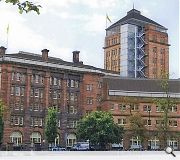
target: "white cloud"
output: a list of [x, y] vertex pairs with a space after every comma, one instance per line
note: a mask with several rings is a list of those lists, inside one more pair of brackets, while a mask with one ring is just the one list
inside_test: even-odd
[[106, 19], [105, 15], [94, 14], [91, 16], [89, 16], [86, 22], [85, 24], [84, 22], [84, 27], [83, 25], [85, 31], [92, 32], [102, 32], [105, 28], [106, 23]]

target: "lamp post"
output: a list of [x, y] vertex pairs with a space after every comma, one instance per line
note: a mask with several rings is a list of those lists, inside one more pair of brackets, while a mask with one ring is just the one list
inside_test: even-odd
[[[149, 115], [148, 123], [149, 135], [149, 139], [150, 137], [150, 124], [151, 126], [150, 119], [150, 114], [151, 108], [148, 107], [148, 117]], [[151, 141], [148, 142], [150, 142], [149, 147], [149, 151], [151, 148]]]

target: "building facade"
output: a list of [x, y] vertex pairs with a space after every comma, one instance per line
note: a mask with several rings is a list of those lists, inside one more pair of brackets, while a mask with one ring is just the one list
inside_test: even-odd
[[5, 54], [6, 48], [0, 46], [0, 96], [6, 107], [4, 117], [4, 131], [3, 144], [8, 145], [13, 145], [17, 146], [22, 145], [33, 146], [35, 144], [39, 144], [43, 145], [47, 144], [44, 131], [45, 122], [45, 118], [47, 114], [47, 109], [50, 107], [56, 108], [58, 112], [57, 114], [58, 120], [57, 122], [58, 126], [58, 135], [55, 141], [55, 145], [60, 145], [67, 147], [71, 147], [76, 141], [76, 127], [80, 118], [84, 115], [96, 110], [100, 107], [100, 103], [102, 91], [102, 75], [117, 75], [102, 69], [96, 68], [92, 66], [83, 65], [83, 62], [79, 62], [79, 51], [73, 51], [73, 62], [66, 62], [58, 58], [48, 57], [49, 50], [46, 49], [42, 50], [42, 55], [34, 54], [25, 52], [21, 52], [14, 54]]
[[[123, 139], [123, 145], [125, 149], [129, 149], [131, 145], [141, 143], [139, 137], [134, 137], [129, 129], [129, 118], [132, 114], [139, 113], [142, 117], [146, 128], [150, 138], [142, 144], [146, 149], [148, 145], [153, 149], [160, 149], [160, 141], [157, 136], [157, 127], [161, 120], [162, 114], [162, 109], [157, 106], [154, 102], [154, 98], [160, 98], [166, 96], [160, 85], [161, 80], [153, 79], [146, 79], [120, 78], [117, 72], [109, 71], [91, 66], [85, 65], [79, 59], [79, 51], [73, 51], [73, 62], [67, 62], [57, 58], [49, 57], [47, 49], [42, 50], [42, 55], [25, 52], [21, 52], [13, 54], [5, 54], [6, 48], [0, 46], [0, 98], [5, 103], [4, 122], [4, 130], [3, 145], [10, 146], [28, 146], [33, 148], [35, 144], [43, 145], [47, 145], [45, 134], [45, 120], [48, 108], [52, 107], [57, 109], [58, 125], [58, 134], [55, 140], [55, 145], [60, 145], [66, 147], [70, 147], [77, 141], [76, 134], [77, 134], [76, 127], [80, 119], [91, 112], [98, 110], [111, 112], [114, 118], [115, 123], [122, 125], [125, 129], [125, 133]], [[180, 131], [180, 80], [169, 80], [169, 96], [176, 100], [176, 104], [169, 109], [168, 118], [168, 124], [170, 129], [168, 133], [168, 145], [172, 145], [175, 149], [180, 150], [180, 138], [178, 134]]]
[[128, 12], [126, 16], [116, 22], [106, 29], [106, 33], [104, 51], [104, 67], [105, 69], [119, 72], [120, 76], [124, 77], [139, 78], [161, 78], [163, 73], [169, 73], [169, 48], [168, 39], [167, 28], [142, 15], [138, 10], [133, 9]]
[[[142, 145], [144, 149], [158, 150], [163, 149], [164, 142], [162, 138], [163, 133], [160, 137], [159, 133], [162, 131], [158, 128], [165, 124], [163, 116], [164, 116], [164, 111], [162, 107], [155, 102], [155, 98], [157, 99], [170, 97], [169, 102], [172, 105], [169, 105], [167, 115], [167, 125], [168, 130], [166, 131], [167, 135], [167, 142], [165, 142], [166, 146], [172, 146], [176, 150], [180, 150], [180, 134], [179, 136], [180, 128], [180, 116], [179, 118], [180, 110], [180, 80], [168, 80], [168, 88], [169, 88], [167, 93], [162, 89], [161, 84], [162, 80], [139, 79], [121, 78], [113, 77], [103, 77], [103, 83], [105, 87], [103, 98], [103, 106], [104, 110], [111, 112], [114, 118], [115, 123], [119, 125], [124, 127], [125, 131], [122, 143], [125, 150], [131, 148], [131, 146]], [[142, 119], [145, 129], [146, 139], [141, 143], [140, 137], [136, 136], [130, 127], [130, 117], [137, 114], [140, 115]]]

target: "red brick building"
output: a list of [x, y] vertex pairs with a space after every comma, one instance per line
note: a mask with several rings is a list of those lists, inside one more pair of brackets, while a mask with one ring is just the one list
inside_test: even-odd
[[[124, 127], [125, 133], [123, 139], [123, 145], [125, 149], [129, 149], [133, 145], [142, 145], [146, 149], [150, 146], [150, 149], [161, 149], [163, 141], [159, 139], [158, 134], [161, 131], [157, 129], [161, 124], [159, 123], [164, 123], [163, 118], [163, 114], [164, 112], [162, 108], [155, 103], [155, 98], [161, 98], [169, 96], [174, 105], [169, 105], [168, 115], [167, 113], [168, 118], [167, 145], [172, 146], [176, 150], [180, 150], [180, 138], [179, 134], [180, 130], [180, 116], [179, 118], [180, 110], [180, 79], [174, 80], [168, 80], [168, 90], [167, 95], [161, 86], [162, 80], [154, 79], [140, 79], [122, 78], [109, 76], [107, 77], [103, 77], [103, 83], [105, 87], [103, 99], [103, 109], [112, 113], [115, 122], [119, 125]], [[129, 116], [138, 113], [141, 115], [144, 124], [147, 130], [146, 137], [148, 134], [148, 139], [146, 139], [143, 144], [138, 136], [134, 136], [134, 132], [131, 131], [129, 127]]]
[[79, 61], [79, 51], [73, 51], [73, 62], [66, 62], [61, 59], [50, 57], [48, 55], [49, 50], [46, 49], [42, 50], [42, 55], [23, 52], [20, 52], [16, 54], [5, 54], [6, 48], [2, 47], [0, 49], [0, 97], [6, 105], [5, 112], [5, 124], [3, 144], [9, 144], [13, 143], [15, 145], [25, 144], [29, 145], [34, 143], [38, 143], [42, 144], [46, 143], [44, 132], [45, 118], [48, 107], [53, 107], [58, 109], [58, 125], [59, 133], [55, 144], [60, 144], [67, 147], [71, 147], [76, 141], [76, 128], [78, 121], [82, 116], [100, 108], [100, 104], [102, 95], [102, 76], [107, 75], [116, 75], [106, 71], [106, 70], [86, 65]]
[[167, 28], [148, 18], [142, 15], [141, 16], [141, 12], [135, 9], [128, 11], [126, 16], [122, 18], [110, 26], [106, 30], [106, 34], [104, 48], [104, 67], [105, 69], [119, 72], [120, 76], [124, 77], [139, 78], [151, 78], [155, 79], [160, 77], [161, 79], [162, 73], [169, 73], [169, 48], [168, 39]]
[[[56, 139], [56, 143], [66, 147], [71, 147], [76, 141], [76, 125], [81, 117], [93, 111], [100, 110], [112, 112], [115, 122], [125, 127], [125, 134], [123, 140], [123, 145], [126, 150], [133, 144], [140, 144], [140, 140], [132, 136], [128, 129], [128, 119], [131, 113], [139, 112], [143, 117], [145, 126], [146, 126], [151, 137], [143, 145], [146, 149], [149, 143], [152, 149], [160, 147], [159, 141], [156, 135], [156, 126], [159, 122], [162, 113], [158, 106], [154, 104], [153, 97], [162, 97], [165, 95], [160, 86], [160, 80], [121, 78], [113, 72], [91, 66], [85, 65], [79, 60], [79, 51], [73, 51], [73, 62], [66, 62], [59, 58], [49, 57], [47, 49], [42, 50], [42, 55], [25, 52], [21, 52], [14, 54], [5, 54], [6, 48], [0, 46], [0, 97], [6, 105], [4, 117], [4, 122], [5, 126], [4, 133], [3, 144], [8, 146], [13, 145], [24, 145], [31, 146], [36, 143], [41, 144], [46, 144], [46, 139], [44, 133], [45, 117], [47, 113], [47, 107], [53, 107], [58, 109], [58, 135]], [[176, 149], [180, 149], [180, 140], [177, 133], [180, 131], [180, 80], [169, 80], [169, 95], [177, 100], [177, 104], [170, 109], [169, 114], [169, 124], [170, 130], [168, 140], [168, 144], [173, 146]]]

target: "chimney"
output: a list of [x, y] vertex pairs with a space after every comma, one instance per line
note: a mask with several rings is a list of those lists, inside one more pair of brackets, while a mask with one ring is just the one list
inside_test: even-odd
[[80, 51], [74, 51], [72, 52], [73, 54], [73, 62], [75, 63], [79, 63], [79, 55]]
[[42, 57], [43, 61], [48, 61], [48, 54], [49, 50], [48, 49], [44, 49], [40, 52], [42, 52]]
[[4, 55], [5, 55], [6, 49], [8, 49], [2, 46], [0, 48], [0, 57]]

